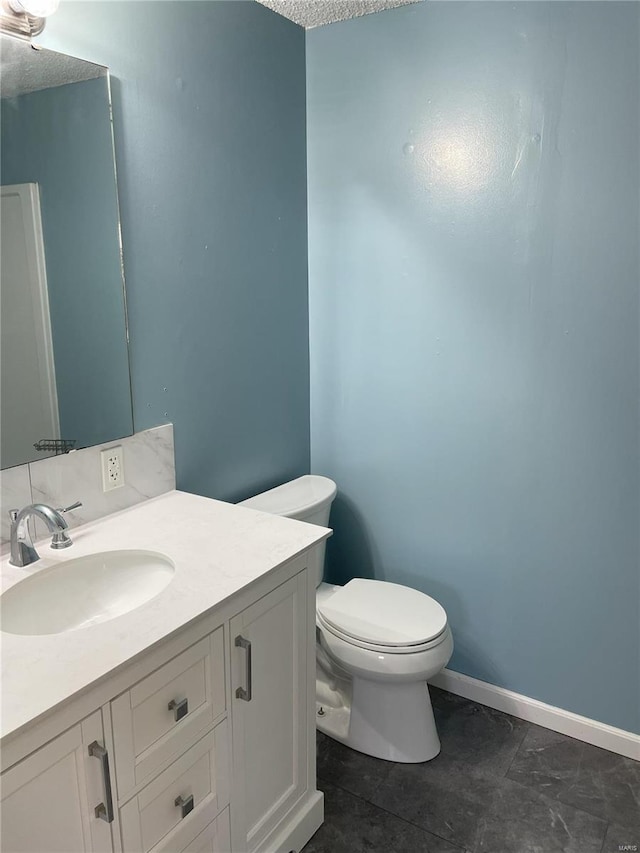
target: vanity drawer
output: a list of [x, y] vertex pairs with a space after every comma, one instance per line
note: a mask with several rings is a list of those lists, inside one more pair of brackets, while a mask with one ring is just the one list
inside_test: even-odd
[[[227, 807], [218, 817], [207, 826], [205, 830], [179, 851], [181, 853], [231, 853], [229, 808]], [[175, 848], [169, 847], [163, 847], [156, 853], [172, 853]]]
[[179, 826], [157, 845], [150, 853], [230, 853], [231, 848], [230, 837], [230, 825], [229, 808], [227, 807], [201, 831], [194, 830], [193, 826]]
[[161, 667], [111, 703], [116, 773], [119, 800], [125, 798], [128, 792], [146, 781], [189, 747], [225, 709], [224, 646], [223, 628], [221, 627]]
[[[123, 850], [129, 853], [159, 853], [163, 851], [177, 853], [184, 850], [209, 828], [212, 821], [229, 803], [229, 773], [227, 721], [225, 720], [200, 740], [120, 809], [120, 818]], [[205, 836], [202, 849], [207, 850]]]

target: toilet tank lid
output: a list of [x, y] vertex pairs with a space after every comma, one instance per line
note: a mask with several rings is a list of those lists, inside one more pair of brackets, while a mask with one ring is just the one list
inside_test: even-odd
[[336, 495], [337, 489], [336, 483], [327, 477], [316, 475], [305, 475], [241, 502], [237, 505], [286, 517], [294, 517], [324, 503], [332, 501]]

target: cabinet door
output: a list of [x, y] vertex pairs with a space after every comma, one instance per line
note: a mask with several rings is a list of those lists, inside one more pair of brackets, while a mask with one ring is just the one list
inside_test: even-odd
[[302, 572], [273, 591], [231, 620], [232, 684], [233, 776], [232, 840], [234, 849], [249, 852], [256, 849], [281, 820], [305, 791], [307, 782], [307, 655], [306, 572]]
[[0, 847], [4, 853], [82, 853], [87, 850], [107, 853], [113, 849], [110, 825], [95, 815], [96, 806], [104, 802], [106, 794], [100, 761], [89, 755], [88, 746], [94, 741], [104, 744], [101, 711], [84, 721], [37, 750], [33, 754], [2, 774], [2, 789]]

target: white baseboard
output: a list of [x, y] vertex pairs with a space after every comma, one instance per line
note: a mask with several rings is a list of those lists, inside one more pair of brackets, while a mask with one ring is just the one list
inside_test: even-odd
[[579, 715], [511, 691], [450, 670], [445, 669], [429, 681], [439, 688], [519, 718], [633, 759], [640, 760], [640, 736]]

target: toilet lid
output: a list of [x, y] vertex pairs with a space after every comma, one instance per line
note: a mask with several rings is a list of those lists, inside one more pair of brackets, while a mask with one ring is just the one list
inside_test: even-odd
[[358, 640], [378, 645], [393, 646], [420, 645], [433, 639], [443, 632], [447, 625], [446, 612], [438, 602], [418, 590], [392, 583], [366, 579], [353, 579], [318, 605], [318, 610], [323, 619], [337, 630]]

